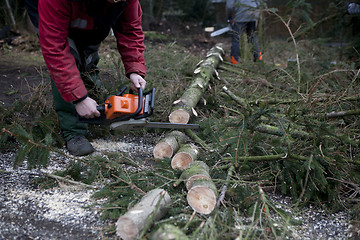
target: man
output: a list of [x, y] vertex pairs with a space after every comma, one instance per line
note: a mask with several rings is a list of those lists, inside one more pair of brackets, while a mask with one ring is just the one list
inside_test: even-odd
[[259, 12], [255, 10], [258, 6], [258, 0], [226, 0], [226, 14], [228, 18], [228, 22], [232, 24], [233, 29], [234, 33], [232, 37], [231, 56], [231, 61], [233, 64], [237, 64], [239, 60], [240, 56], [240, 38], [245, 30], [249, 41], [252, 45], [253, 52], [254, 62], [258, 60], [262, 60], [262, 56], [259, 47], [257, 36], [255, 32], [256, 31], [257, 21], [259, 14]]
[[85, 137], [87, 133], [87, 124], [78, 122], [76, 114], [86, 118], [91, 118], [101, 116], [96, 108], [97, 102], [88, 95], [88, 90], [85, 86], [86, 83], [95, 88], [99, 86], [97, 64], [99, 60], [98, 50], [101, 43], [109, 34], [111, 28], [117, 40], [117, 47], [123, 61], [126, 76], [131, 80], [133, 90], [140, 88], [144, 89], [146, 84], [144, 78], [146, 70], [143, 52], [144, 48], [144, 35], [141, 25], [142, 12], [139, 0], [26, 0], [26, 8], [32, 22], [37, 29], [43, 56], [52, 77], [52, 92], [62, 134], [66, 142], [66, 146], [70, 153], [77, 156], [87, 155], [95, 150]]

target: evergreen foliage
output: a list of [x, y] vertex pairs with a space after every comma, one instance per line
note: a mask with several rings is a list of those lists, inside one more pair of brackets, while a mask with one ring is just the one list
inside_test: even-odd
[[[144, 239], [149, 239], [151, 234], [164, 224], [175, 224], [191, 239], [283, 239], [292, 235], [287, 226], [302, 224], [271, 200], [273, 192], [291, 196], [294, 210], [311, 203], [333, 211], [346, 207], [353, 210], [355, 219], [360, 217], [358, 213], [359, 203], [353, 201], [359, 194], [360, 169], [359, 148], [360, 135], [359, 128], [360, 124], [358, 115], [331, 118], [327, 117], [327, 113], [354, 110], [359, 106], [359, 72], [354, 69], [354, 63], [345, 61], [334, 65], [329, 62], [336, 54], [321, 55], [325, 50], [320, 41], [301, 41], [298, 47], [302, 66], [301, 81], [297, 82], [298, 69], [285, 59], [280, 59], [285, 65], [274, 64], [269, 61], [254, 64], [242, 60], [239, 65], [221, 64], [219, 73], [221, 80], [213, 79], [204, 96], [204, 103], [197, 106], [198, 117], [193, 119], [202, 125], [197, 134], [212, 151], [199, 146], [202, 150], [198, 159], [205, 162], [211, 167], [210, 174], [219, 191], [225, 186], [225, 197], [213, 213], [207, 216], [194, 214], [187, 202], [184, 184], [177, 184], [181, 172], [170, 169], [170, 159], [156, 160], [146, 157], [136, 158], [121, 152], [107, 152], [71, 161], [65, 170], [56, 172], [58, 176], [101, 188], [92, 197], [101, 201], [102, 218], [113, 223], [130, 208], [138, 202], [145, 193], [155, 188], [164, 188], [175, 201], [167, 215], [144, 235]], [[16, 103], [13, 110], [4, 112], [1, 123], [0, 147], [5, 150], [14, 139], [19, 144], [14, 166], [21, 165], [26, 159], [29, 168], [46, 166], [50, 151], [64, 154], [56, 148], [60, 142], [53, 109], [42, 108], [41, 115], [31, 111], [23, 118], [14, 118], [16, 112], [25, 112], [24, 103]], [[172, 102], [177, 99], [186, 88], [199, 57], [195, 57], [174, 42], [160, 48], [149, 46], [146, 57], [149, 63], [148, 85], [156, 87], [158, 104], [153, 115], [155, 120], [166, 121]], [[268, 59], [273, 56], [293, 55], [293, 49], [282, 42], [280, 49], [275, 41], [268, 46]], [[305, 1], [290, 1], [292, 7], [300, 8], [308, 24], [312, 24], [308, 14], [311, 9]], [[106, 128], [94, 127], [100, 137], [111, 134]], [[114, 232], [114, 226], [106, 230], [110, 237]], [[232, 166], [235, 170], [230, 177], [228, 169]], [[227, 93], [222, 90], [225, 84], [229, 88]], [[152, 130], [156, 133], [164, 133], [160, 130]], [[116, 61], [114, 65], [119, 66], [120, 62]], [[278, 47], [271, 49], [271, 44]], [[301, 91], [297, 91], [298, 83]]]

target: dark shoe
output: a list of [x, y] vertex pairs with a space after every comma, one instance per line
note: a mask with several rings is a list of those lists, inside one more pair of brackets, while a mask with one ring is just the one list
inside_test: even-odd
[[68, 141], [67, 140], [66, 146], [69, 152], [73, 155], [78, 156], [82, 156], [87, 155], [95, 151], [95, 150], [88, 140], [83, 136], [81, 135], [77, 135], [79, 136], [75, 136]]

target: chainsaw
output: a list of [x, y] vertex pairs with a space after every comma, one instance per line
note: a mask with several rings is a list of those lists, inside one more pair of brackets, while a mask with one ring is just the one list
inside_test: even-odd
[[111, 96], [106, 99], [103, 105], [97, 106], [97, 109], [100, 113], [100, 117], [90, 118], [85, 118], [78, 116], [78, 121], [83, 123], [94, 124], [103, 124], [110, 125], [110, 129], [124, 130], [128, 130], [145, 127], [148, 128], [159, 128], [182, 129], [197, 129], [201, 126], [197, 124], [167, 123], [159, 122], [151, 122], [149, 118], [152, 115], [154, 107], [155, 88], [143, 93], [142, 87], [138, 89], [138, 95], [134, 94], [131, 89], [128, 94], [123, 94], [126, 90], [126, 85], [115, 95]]

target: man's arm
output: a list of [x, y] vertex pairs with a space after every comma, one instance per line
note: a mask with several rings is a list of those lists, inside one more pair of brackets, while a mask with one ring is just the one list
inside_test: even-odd
[[144, 42], [144, 35], [141, 24], [142, 10], [140, 4], [138, 0], [129, 0], [127, 5], [117, 24], [117, 28], [114, 31], [115, 36], [117, 39], [117, 46], [123, 62], [125, 68], [125, 72], [132, 82], [134, 89], [137, 82], [141, 87], [145, 88], [145, 80], [143, 79], [146, 73], [145, 61], [143, 53], [145, 49]]
[[71, 54], [69, 44], [67, 39], [68, 35], [68, 29], [71, 18], [70, 14], [71, 10], [67, 0], [39, 0], [39, 38], [42, 51], [44, 58], [53, 80], [63, 99], [68, 102], [73, 102], [87, 95], [87, 91], [77, 68], [74, 57]]

